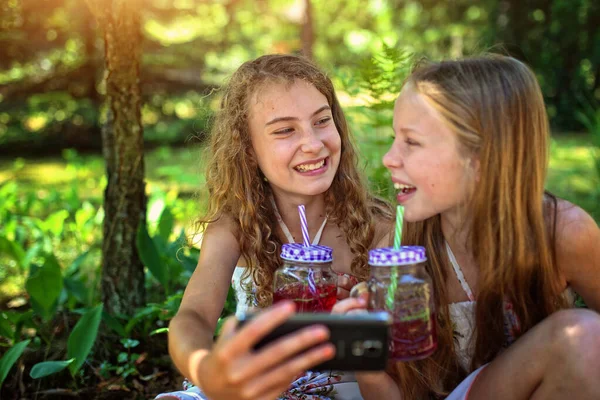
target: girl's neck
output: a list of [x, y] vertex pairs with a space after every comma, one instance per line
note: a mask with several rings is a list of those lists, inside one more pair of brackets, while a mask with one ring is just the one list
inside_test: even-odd
[[455, 211], [453, 212], [451, 211], [441, 214], [441, 226], [443, 235], [445, 239], [450, 245], [453, 251], [462, 253], [473, 254], [470, 250], [469, 235], [469, 221]]
[[324, 195], [296, 197], [274, 194], [274, 198], [276, 205], [283, 220], [295, 237], [301, 232], [300, 218], [298, 210], [298, 205], [304, 205], [306, 214], [307, 222], [311, 236], [318, 230], [326, 215], [325, 208], [325, 199]]

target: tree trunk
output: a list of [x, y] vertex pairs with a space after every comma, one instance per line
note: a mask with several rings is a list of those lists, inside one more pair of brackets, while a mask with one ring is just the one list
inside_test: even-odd
[[143, 265], [139, 257], [136, 245], [136, 237], [139, 226], [145, 224], [146, 206], [143, 149], [143, 133], [141, 121], [141, 100], [139, 70], [141, 47], [140, 19], [139, 10], [140, 2], [136, 0], [102, 0], [95, 11], [104, 30], [106, 69], [108, 73], [106, 80], [106, 92], [109, 109], [107, 122], [103, 130], [103, 150], [107, 171], [107, 185], [104, 198], [105, 217], [103, 226], [102, 299], [107, 312], [114, 314], [132, 315], [135, 309], [145, 304], [144, 275]]
[[312, 5], [310, 0], [304, 0], [305, 6], [305, 13], [301, 33], [302, 50], [302, 54], [307, 58], [312, 59], [313, 57], [314, 31], [313, 26], [312, 9]]

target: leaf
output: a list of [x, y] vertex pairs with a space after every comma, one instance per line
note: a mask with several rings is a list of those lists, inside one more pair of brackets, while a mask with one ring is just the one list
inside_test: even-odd
[[138, 346], [140, 342], [137, 340], [128, 338], [124, 338], [120, 340], [121, 344], [127, 349], [136, 347]]
[[63, 231], [65, 218], [66, 219], [69, 215], [68, 211], [64, 210], [60, 210], [50, 215], [44, 222], [45, 230], [51, 233], [55, 236], [59, 236]]
[[117, 358], [117, 362], [120, 363], [126, 363], [128, 360], [128, 353], [124, 352], [120, 352]]
[[148, 226], [155, 227], [158, 222], [160, 217], [163, 212], [165, 205], [164, 193], [157, 193], [153, 194], [148, 202], [147, 220]]
[[8, 316], [4, 313], [0, 313], [0, 337], [10, 338], [11, 342], [15, 334], [13, 325], [7, 317]]
[[63, 280], [60, 266], [54, 255], [48, 255], [46, 259], [43, 267], [36, 269], [31, 269], [36, 271], [28, 279], [25, 286], [30, 298], [33, 307], [46, 321], [53, 315], [58, 303], [58, 299], [63, 288]]
[[88, 294], [88, 290], [83, 281], [82, 280], [69, 277], [65, 277], [63, 283], [64, 281], [64, 286], [68, 295], [72, 296], [81, 303], [86, 304]]
[[158, 312], [157, 308], [153, 306], [149, 306], [141, 309], [132, 317], [125, 327], [125, 331], [126, 335], [124, 336], [129, 336], [136, 324], [148, 316], [152, 315]]
[[22, 268], [26, 269], [30, 265], [32, 260], [39, 254], [42, 248], [42, 245], [38, 243], [29, 248], [26, 253], [23, 259], [23, 263]]
[[167, 242], [173, 230], [174, 222], [174, 218], [172, 213], [169, 207], [165, 207], [162, 212], [158, 224], [158, 232], [161, 237]]
[[64, 274], [66, 276], [71, 276], [75, 274], [80, 271], [79, 270], [81, 265], [85, 260], [89, 254], [91, 250], [88, 250], [78, 256], [73, 262], [66, 270]]
[[102, 315], [102, 319], [105, 324], [120, 336], [123, 337], [127, 336], [125, 330], [125, 329], [121, 323], [114, 317], [105, 311], [103, 311]]
[[21, 245], [15, 241], [11, 241], [3, 236], [0, 236], [0, 254], [5, 253], [12, 257], [22, 269], [26, 268], [25, 264], [25, 252]]
[[0, 389], [3, 383], [9, 372], [12, 367], [22, 354], [30, 342], [30, 340], [25, 340], [14, 345], [8, 350], [0, 360]]
[[65, 361], [50, 361], [42, 362], [35, 364], [32, 368], [30, 372], [30, 377], [34, 379], [39, 379], [52, 374], [59, 372], [63, 370], [72, 363], [76, 359], [72, 358]]
[[164, 328], [159, 328], [150, 332], [149, 336], [152, 336], [158, 334], [164, 333], [168, 333], [169, 332], [169, 328], [167, 327], [162, 327]]
[[67, 346], [67, 356], [76, 360], [68, 366], [73, 377], [81, 367], [85, 361], [92, 348], [97, 336], [98, 330], [102, 316], [103, 304], [99, 305], [87, 311], [76, 324], [68, 339]]
[[85, 201], [80, 208], [76, 211], [75, 216], [75, 220], [78, 231], [83, 231], [87, 223], [94, 215], [96, 211], [94, 207], [87, 201]]
[[149, 235], [145, 225], [141, 223], [137, 235], [137, 248], [141, 259], [144, 265], [149, 269], [152, 274], [161, 284], [168, 291], [168, 277], [169, 279], [168, 266], [160, 261], [160, 257], [155, 244]]

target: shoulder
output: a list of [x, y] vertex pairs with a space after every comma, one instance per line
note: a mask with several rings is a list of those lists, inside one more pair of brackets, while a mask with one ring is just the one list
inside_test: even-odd
[[579, 207], [565, 200], [557, 199], [556, 222], [556, 251], [557, 261], [561, 270], [567, 279], [581, 272], [581, 269], [594, 268], [600, 270], [600, 230], [597, 224], [589, 214]]
[[557, 212], [556, 229], [557, 241], [564, 244], [566, 243], [575, 245], [580, 242], [592, 244], [600, 244], [595, 242], [589, 242], [590, 239], [598, 239], [598, 226], [592, 217], [585, 211], [581, 208], [565, 200], [557, 199]]
[[219, 218], [207, 224], [204, 230], [201, 234], [203, 247], [207, 242], [219, 244], [218, 247], [225, 246], [233, 246], [237, 247], [238, 243], [239, 230], [237, 225], [231, 216], [227, 215], [221, 215]]

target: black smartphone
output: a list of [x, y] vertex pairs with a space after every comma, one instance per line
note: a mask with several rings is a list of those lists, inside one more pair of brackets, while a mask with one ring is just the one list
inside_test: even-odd
[[[322, 313], [299, 313], [294, 315], [281, 325], [265, 336], [254, 348], [258, 349], [275, 340], [305, 327], [317, 324], [326, 326], [330, 332], [329, 340], [336, 348], [335, 358], [318, 365], [310, 370], [366, 371], [385, 370], [387, 363], [392, 320], [388, 312], [366, 312], [358, 314], [345, 315]], [[253, 313], [239, 317], [238, 329], [253, 318]]]

